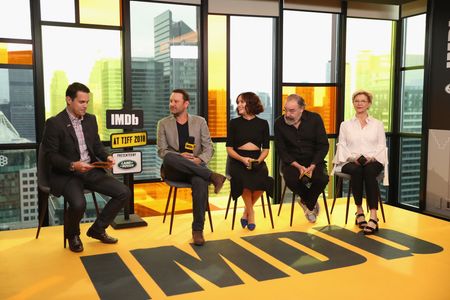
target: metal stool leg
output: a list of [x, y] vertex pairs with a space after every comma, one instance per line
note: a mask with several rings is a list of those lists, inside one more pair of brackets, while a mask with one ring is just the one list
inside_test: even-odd
[[[272, 212], [271, 207], [270, 199], [266, 191], [266, 196], [268, 208], [270, 218], [272, 227], [272, 229], [274, 229], [274, 225]], [[262, 201], [265, 199], [261, 198]]]
[[279, 208], [277, 216], [279, 216], [281, 211], [282, 206], [284, 201], [284, 198], [286, 190], [286, 184], [283, 189], [283, 190], [280, 203], [279, 206]]
[[292, 200], [291, 211], [290, 221], [290, 225], [292, 228], [293, 218], [294, 211], [295, 201], [295, 193], [293, 192]]
[[325, 193], [323, 190], [322, 196], [323, 194], [323, 199], [326, 213], [328, 222], [328, 225], [330, 225], [330, 218], [328, 210], [327, 202]]
[[349, 186], [348, 191], [347, 198], [346, 211], [345, 224], [347, 224], [348, 218], [349, 207], [350, 201], [351, 188], [351, 184], [350, 183], [352, 182], [349, 182]]
[[209, 199], [207, 202], [207, 209], [209, 220], [211, 231], [212, 232], [214, 232], [213, 229], [212, 219], [210, 209]]
[[42, 227], [47, 209], [48, 207], [48, 200], [49, 194], [39, 191], [39, 194], [37, 195], [41, 195], [42, 201], [41, 200], [42, 205], [41, 208], [40, 215], [37, 232], [35, 238], [37, 239], [39, 236], [41, 227]]
[[264, 194], [265, 193], [261, 194], [261, 199], [262, 205], [263, 215], [265, 219], [266, 217], [265, 207], [264, 200]]
[[169, 234], [171, 234], [172, 230], [174, 215], [176, 201], [177, 193], [177, 189], [179, 188], [175, 187], [174, 191], [172, 207], [171, 216], [170, 225]]
[[335, 186], [334, 197], [330, 213], [331, 215], [333, 212], [337, 196], [338, 195], [339, 195], [342, 188], [342, 181], [343, 181], [341, 177], [337, 177], [337, 181], [335, 182]]
[[383, 206], [383, 202], [381, 198], [381, 194], [378, 188], [378, 196], [380, 207], [382, 214], [383, 221], [385, 224], [386, 220], [385, 219], [385, 215]]
[[226, 210], [225, 219], [227, 219], [227, 217], [230, 205], [231, 199], [231, 192], [230, 192], [229, 196]]
[[238, 199], [235, 199], [234, 202], [233, 216], [232, 221], [232, 230], [234, 230], [235, 218], [236, 217], [237, 203]]
[[165, 221], [169, 205], [171, 197], [173, 187], [171, 186], [169, 190], [169, 192], [165, 208], [164, 216], [163, 219], [163, 223], [165, 223]]
[[67, 212], [67, 203], [66, 199], [64, 199], [64, 203], [63, 218], [63, 223], [64, 239], [64, 248], [66, 248], [67, 236], [66, 230]]

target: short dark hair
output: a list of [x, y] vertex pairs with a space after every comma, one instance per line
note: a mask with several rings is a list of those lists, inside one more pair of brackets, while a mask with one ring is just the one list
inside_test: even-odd
[[182, 94], [184, 102], [185, 101], [190, 101], [190, 97], [188, 93], [183, 89], [175, 89], [171, 91], [173, 92], [171, 93], [178, 93]]
[[66, 96], [70, 97], [72, 100], [76, 98], [77, 94], [78, 90], [79, 91], [86, 93], [90, 93], [90, 91], [88, 87], [83, 84], [78, 82], [73, 82], [75, 83], [70, 84], [66, 90]]
[[240, 94], [239, 94], [236, 99], [236, 103], [238, 102], [238, 98], [241, 97], [246, 104], [246, 110], [248, 114], [251, 114], [256, 115], [264, 111], [264, 108], [259, 97], [254, 93], [252, 92], [245, 92]]

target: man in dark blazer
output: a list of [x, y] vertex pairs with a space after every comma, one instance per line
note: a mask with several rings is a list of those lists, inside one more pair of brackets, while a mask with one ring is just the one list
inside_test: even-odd
[[298, 195], [301, 197], [300, 204], [304, 211], [306, 217], [309, 222], [315, 223], [320, 209], [317, 200], [319, 196], [323, 191], [328, 183], [329, 179], [327, 171], [325, 158], [328, 152], [329, 146], [328, 139], [322, 118], [319, 114], [309, 111], [305, 109], [306, 104], [303, 98], [296, 94], [292, 94], [287, 97], [286, 103], [284, 108], [285, 114], [279, 117], [274, 123], [275, 143], [281, 161], [283, 177], [287, 186]]
[[119, 240], [108, 235], [105, 230], [110, 224], [121, 209], [131, 196], [129, 188], [112, 177], [107, 175], [104, 169], [94, 167], [92, 163], [99, 161], [106, 161], [114, 165], [114, 159], [105, 150], [99, 138], [96, 117], [86, 112], [89, 100], [90, 89], [83, 84], [75, 82], [68, 86], [66, 93], [66, 108], [57, 115], [47, 120], [42, 143], [45, 153], [46, 161], [50, 167], [50, 172], [49, 176], [51, 193], [56, 196], [62, 196], [69, 202], [65, 236], [68, 240], [70, 250], [77, 252], [83, 251], [83, 245], [80, 238], [80, 222], [83, 217], [86, 207], [86, 200], [83, 192], [85, 188], [111, 197], [94, 223], [87, 231], [87, 235], [104, 243], [115, 243]]

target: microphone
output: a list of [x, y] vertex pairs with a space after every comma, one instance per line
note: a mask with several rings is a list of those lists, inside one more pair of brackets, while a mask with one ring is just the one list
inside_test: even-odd
[[192, 154], [195, 147], [195, 137], [191, 136], [189, 136], [185, 144], [185, 149], [187, 153], [191, 153]]

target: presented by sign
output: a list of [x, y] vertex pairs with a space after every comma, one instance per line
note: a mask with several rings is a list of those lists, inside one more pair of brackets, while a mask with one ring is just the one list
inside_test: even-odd
[[138, 173], [142, 172], [142, 153], [139, 151], [134, 151], [130, 152], [113, 153], [113, 157], [115, 161], [112, 171], [113, 174], [121, 174]]
[[115, 149], [116, 148], [122, 148], [131, 147], [142, 146], [146, 145], [147, 141], [147, 134], [146, 130], [141, 132], [121, 133], [117, 133], [111, 134], [111, 148]]

